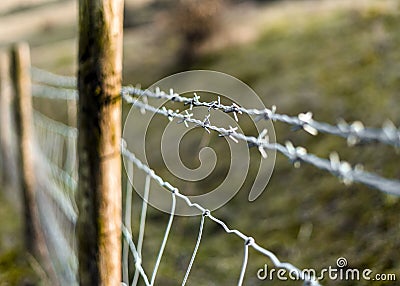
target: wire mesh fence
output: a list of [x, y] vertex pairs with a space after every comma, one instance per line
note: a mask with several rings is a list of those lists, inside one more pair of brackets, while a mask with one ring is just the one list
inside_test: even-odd
[[[131, 87], [122, 87], [121, 96], [125, 103], [133, 106], [143, 112], [148, 111], [185, 125], [191, 124], [202, 128], [208, 132], [213, 131], [226, 138], [235, 142], [244, 141], [251, 147], [257, 148], [262, 158], [267, 156], [267, 150], [276, 150], [290, 160], [298, 168], [302, 162], [333, 174], [346, 184], [357, 182], [393, 195], [400, 195], [400, 180], [388, 179], [374, 173], [365, 171], [359, 164], [353, 167], [346, 161], [340, 161], [338, 153], [332, 153], [329, 159], [324, 159], [310, 153], [303, 147], [296, 147], [289, 141], [284, 144], [271, 143], [265, 130], [254, 136], [247, 135], [232, 127], [218, 126], [210, 114], [203, 118], [195, 118], [191, 112], [193, 108], [200, 106], [232, 114], [237, 122], [242, 114], [253, 116], [260, 120], [280, 121], [297, 129], [301, 129], [313, 135], [324, 133], [345, 138], [349, 144], [376, 142], [396, 147], [400, 146], [400, 131], [390, 122], [386, 122], [382, 128], [365, 127], [361, 122], [345, 123], [344, 121], [336, 125], [316, 121], [309, 112], [293, 116], [276, 113], [276, 106], [269, 109], [247, 109], [233, 102], [229, 105], [221, 104], [220, 98], [209, 102], [200, 100], [200, 96], [186, 97], [178, 94], [171, 90], [168, 94], [158, 89], [154, 91]], [[127, 144], [122, 141], [121, 156], [128, 160], [127, 173], [142, 172], [145, 177], [144, 194], [137, 237], [133, 236], [132, 219], [132, 206], [133, 186], [127, 178], [124, 193], [124, 213], [122, 227], [124, 241], [122, 259], [123, 282], [127, 285], [137, 285], [141, 279], [145, 285], [154, 285], [171, 231], [174, 220], [177, 201], [183, 201], [188, 207], [197, 209], [200, 215], [199, 229], [193, 251], [182, 280], [182, 285], [188, 284], [192, 267], [202, 267], [195, 263], [198, 250], [203, 239], [204, 224], [206, 220], [212, 221], [228, 234], [234, 235], [243, 240], [241, 267], [237, 274], [237, 285], [243, 284], [251, 248], [270, 259], [275, 267], [285, 269], [295, 274], [308, 285], [320, 285], [317, 281], [290, 263], [283, 262], [272, 252], [258, 244], [254, 238], [235, 228], [229, 227], [227, 223], [215, 216], [205, 207], [192, 201], [177, 188], [157, 174], [147, 165], [137, 158], [135, 154], [128, 149]], [[78, 214], [75, 199], [77, 188], [77, 129], [52, 119], [37, 110], [34, 112], [36, 177], [39, 183], [37, 201], [41, 223], [54, 268], [61, 285], [77, 285], [77, 250], [75, 238], [75, 228]], [[152, 270], [146, 269], [141, 262], [146, 259], [142, 251], [146, 240], [144, 236], [149, 195], [151, 191], [151, 182], [154, 182], [170, 194], [171, 208], [161, 244]], [[32, 97], [54, 100], [74, 101], [78, 99], [75, 78], [56, 75], [33, 67], [31, 72], [34, 83], [32, 90]], [[185, 111], [181, 112], [164, 107], [158, 108], [148, 103], [147, 98], [161, 99], [182, 103], [188, 107]]]
[[[53, 267], [61, 285], [77, 285], [77, 275], [78, 261], [76, 252], [75, 229], [78, 214], [75, 199], [75, 195], [77, 188], [77, 152], [76, 148], [77, 140], [77, 133], [76, 128], [69, 126], [48, 117], [39, 111], [34, 109], [35, 145], [36, 174], [38, 183], [37, 190], [37, 204], [40, 215], [41, 228], [42, 228], [46, 241]], [[45, 88], [52, 88], [53, 93], [58, 91], [62, 95], [62, 90], [56, 87], [44, 86], [44, 89], [37, 89], [33, 84], [32, 97], [38, 97], [44, 94], [49, 95], [45, 92]], [[56, 84], [53, 82], [47, 82], [47, 84]], [[31, 73], [35, 76], [35, 71]]]

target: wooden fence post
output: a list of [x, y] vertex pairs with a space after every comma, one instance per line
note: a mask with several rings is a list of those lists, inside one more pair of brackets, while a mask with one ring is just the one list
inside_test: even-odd
[[9, 64], [9, 59], [8, 55], [4, 52], [0, 50], [0, 158], [0, 168], [1, 172], [0, 177], [0, 183], [3, 188], [7, 188], [10, 184], [11, 177], [10, 173], [10, 169], [6, 167], [6, 163], [10, 165], [11, 159], [9, 155], [11, 146], [10, 138], [11, 140], [10, 131], [10, 116], [11, 90], [9, 86], [10, 85], [9, 74], [10, 69]]
[[78, 140], [79, 174], [77, 201], [79, 212], [77, 227], [79, 274], [80, 285], [120, 285], [121, 281], [121, 167], [120, 149], [121, 129], [121, 99], [120, 95], [122, 62], [122, 42], [123, 0], [79, 0], [79, 57], [78, 80], [79, 99], [78, 108], [78, 127], [79, 133]]
[[17, 161], [18, 175], [20, 179], [20, 185], [22, 192], [23, 200], [25, 241], [27, 250], [38, 259], [39, 259], [42, 265], [53, 285], [58, 285], [57, 279], [50, 259], [44, 235], [41, 226], [38, 208], [36, 198], [36, 191], [37, 187], [35, 173], [34, 148], [33, 125], [32, 102], [30, 70], [30, 49], [28, 43], [18, 43], [12, 47], [11, 54], [11, 75], [15, 100], [14, 105], [16, 138], [17, 144]]
[[26, 246], [29, 252], [33, 254], [38, 254], [39, 247], [36, 229], [38, 226], [37, 222], [38, 218], [35, 194], [35, 183], [33, 155], [32, 132], [33, 128], [32, 121], [31, 81], [30, 80], [30, 57], [29, 46], [24, 43], [14, 45], [11, 52], [12, 56], [12, 78], [15, 95], [15, 115], [17, 148], [18, 168], [18, 172], [20, 179], [20, 186], [22, 190], [24, 204], [23, 204], [25, 224], [25, 236]]
[[12, 89], [12, 84], [10, 74], [11, 68], [10, 55], [4, 51], [0, 51], [0, 56], [0, 148], [2, 163], [1, 185], [3, 190], [9, 190], [11, 191], [6, 193], [17, 200], [18, 194], [12, 191], [17, 187], [17, 167], [16, 154], [15, 137], [13, 132], [14, 124], [13, 118], [14, 114], [14, 109], [13, 105], [14, 101], [14, 95]]

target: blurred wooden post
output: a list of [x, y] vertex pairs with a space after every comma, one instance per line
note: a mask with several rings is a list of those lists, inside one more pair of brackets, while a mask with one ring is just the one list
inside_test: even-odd
[[14, 100], [14, 95], [12, 90], [12, 86], [10, 74], [11, 68], [10, 55], [4, 51], [0, 51], [0, 56], [0, 149], [2, 160], [2, 173], [1, 184], [3, 191], [9, 189], [8, 195], [15, 198], [16, 193], [11, 191], [16, 188], [16, 175], [18, 171], [16, 161], [16, 150], [14, 134], [12, 128], [14, 128], [13, 121], [14, 110], [13, 106]]
[[9, 174], [9, 169], [5, 165], [10, 163], [9, 156], [7, 156], [10, 152], [9, 148], [11, 147], [10, 140], [10, 122], [9, 118], [10, 110], [10, 102], [11, 98], [9, 84], [9, 60], [8, 55], [4, 52], [0, 50], [0, 172], [1, 170], [0, 179], [0, 184], [3, 188], [9, 186], [10, 181], [11, 177]]
[[23, 204], [25, 224], [25, 240], [27, 249], [31, 254], [40, 255], [41, 250], [44, 246], [40, 244], [39, 231], [39, 217], [37, 208], [35, 191], [36, 185], [34, 173], [33, 144], [33, 124], [31, 90], [30, 71], [30, 55], [29, 46], [24, 43], [19, 43], [14, 46], [11, 51], [12, 57], [12, 78], [15, 96], [15, 102], [14, 109], [15, 115], [17, 148], [18, 170], [24, 203]]
[[120, 96], [122, 61], [123, 0], [79, 0], [79, 59], [78, 82], [79, 97], [78, 110], [78, 140], [79, 174], [77, 200], [79, 212], [77, 227], [79, 270], [80, 285], [95, 285], [116, 286], [121, 284], [121, 162], [120, 153], [121, 125], [121, 100]]
[[25, 222], [25, 239], [27, 249], [33, 254], [37, 254], [39, 247], [37, 234], [34, 228], [38, 227], [38, 215], [36, 206], [34, 166], [33, 157], [32, 132], [33, 127], [32, 122], [32, 109], [31, 92], [30, 69], [30, 57], [29, 46], [24, 43], [16, 44], [12, 49], [12, 77], [15, 96], [15, 112], [17, 145], [18, 168], [20, 179], [20, 184], [22, 191], [24, 203], [23, 205]]
[[28, 43], [19, 43], [14, 45], [11, 51], [11, 74], [15, 99], [14, 106], [17, 149], [17, 162], [18, 174], [23, 197], [24, 223], [25, 241], [27, 250], [33, 255], [40, 260], [42, 265], [53, 285], [58, 285], [56, 275], [52, 266], [40, 222], [39, 213], [36, 200], [36, 184], [33, 147], [34, 147], [33, 126], [31, 83], [30, 74], [30, 51]]

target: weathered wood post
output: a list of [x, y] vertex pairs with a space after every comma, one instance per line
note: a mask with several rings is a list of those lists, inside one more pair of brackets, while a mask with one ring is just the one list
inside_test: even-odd
[[14, 97], [15, 126], [17, 147], [17, 161], [18, 175], [20, 179], [19, 184], [21, 188], [23, 197], [24, 223], [25, 241], [27, 250], [39, 260], [51, 281], [52, 285], [58, 285], [56, 275], [52, 266], [40, 221], [39, 212], [36, 199], [37, 184], [35, 174], [34, 148], [33, 125], [32, 102], [30, 70], [30, 49], [28, 43], [18, 43], [12, 47], [11, 54], [11, 73]]
[[120, 285], [121, 279], [121, 167], [120, 149], [121, 129], [121, 100], [120, 96], [122, 61], [123, 0], [79, 0], [79, 59], [78, 82], [79, 97], [78, 110], [78, 133], [79, 175], [77, 201], [79, 212], [77, 230], [80, 285]]
[[16, 189], [17, 179], [17, 169], [15, 139], [13, 130], [14, 126], [13, 116], [14, 114], [14, 96], [10, 74], [11, 66], [10, 55], [4, 51], [0, 51], [0, 56], [0, 149], [2, 160], [2, 175], [1, 182], [2, 190], [10, 190], [7, 194], [13, 198], [17, 198], [18, 194], [12, 191]]
[[30, 73], [30, 55], [29, 46], [24, 43], [19, 43], [12, 47], [11, 56], [12, 54], [12, 77], [15, 100], [14, 106], [16, 130], [18, 172], [20, 179], [20, 186], [22, 190], [25, 225], [25, 240], [28, 251], [35, 255], [39, 253], [40, 246], [38, 241], [37, 230], [39, 226], [38, 221], [38, 216], [35, 193], [35, 184], [33, 151], [32, 136], [33, 125]]
[[9, 74], [10, 70], [9, 61], [8, 55], [4, 52], [0, 50], [0, 157], [0, 168], [1, 172], [0, 177], [0, 183], [3, 188], [9, 186], [11, 178], [10, 170], [9, 165], [7, 168], [6, 164], [10, 164], [11, 160], [10, 155], [9, 157], [11, 145], [10, 138], [11, 140], [10, 131], [10, 114], [11, 106], [11, 94]]

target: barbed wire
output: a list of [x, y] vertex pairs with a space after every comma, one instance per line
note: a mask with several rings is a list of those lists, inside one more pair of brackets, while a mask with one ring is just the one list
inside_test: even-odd
[[57, 87], [72, 89], [76, 89], [77, 85], [77, 81], [76, 77], [70, 76], [64, 76], [52, 73], [48, 71], [35, 67], [31, 67], [31, 75], [32, 81], [43, 84], [52, 86]]
[[[315, 135], [319, 132], [333, 135], [345, 138], [349, 145], [368, 142], [378, 142], [396, 147], [400, 147], [400, 130], [390, 120], [386, 120], [383, 124], [381, 128], [366, 127], [361, 121], [356, 121], [349, 123], [341, 119], [337, 125], [316, 121], [312, 116], [312, 112], [301, 113], [296, 116], [281, 114], [276, 112], [276, 105], [270, 108], [258, 109], [252, 108], [248, 109], [233, 103], [230, 105], [225, 105], [221, 103], [220, 96], [216, 101], [206, 102], [200, 101], [200, 97], [196, 94], [192, 97], [185, 97], [178, 94], [171, 89], [169, 93], [162, 91], [157, 87], [154, 92], [147, 89], [142, 89], [138, 87], [129, 86], [121, 87], [121, 94], [127, 93], [131, 95], [160, 99], [164, 99], [183, 103], [190, 106], [190, 108], [201, 106], [222, 111], [228, 113], [233, 113], [236, 121], [238, 121], [238, 114], [246, 114], [252, 116], [256, 116], [256, 120], [266, 120], [279, 121], [290, 125], [297, 129], [302, 129], [311, 134]], [[40, 69], [32, 68], [32, 76], [39, 83], [61, 87], [70, 88], [76, 88], [76, 78], [72, 77], [56, 75]], [[72, 92], [63, 91], [59, 93], [53, 88], [34, 85], [34, 96], [53, 99], [78, 100], [78, 94], [76, 91]]]
[[[201, 106], [233, 114], [237, 122], [240, 114], [255, 116], [257, 120], [269, 120], [283, 122], [314, 135], [319, 132], [326, 133], [346, 138], [349, 145], [353, 145], [361, 142], [379, 142], [396, 147], [400, 147], [400, 132], [391, 121], [384, 122], [382, 129], [365, 127], [361, 122], [357, 121], [350, 124], [342, 120], [336, 125], [315, 121], [311, 112], [301, 113], [297, 116], [291, 116], [277, 113], [275, 105], [270, 109], [247, 109], [236, 104], [226, 105], [222, 104], [219, 96], [216, 101], [202, 102], [196, 93], [192, 98], [181, 96], [173, 91], [166, 93], [157, 88], [154, 92], [133, 87], [122, 87], [121, 96], [128, 103], [143, 111], [149, 111], [164, 116], [171, 121], [177, 119], [188, 127], [188, 123], [204, 128], [207, 132], [214, 131], [223, 137], [227, 137], [235, 142], [239, 140], [244, 141], [251, 147], [257, 147], [262, 157], [268, 156], [267, 150], [276, 150], [288, 158], [297, 168], [303, 162], [329, 172], [338, 177], [346, 184], [353, 182], [359, 182], [371, 187], [393, 195], [400, 196], [400, 181], [387, 179], [375, 174], [364, 171], [360, 164], [353, 167], [346, 161], [341, 161], [337, 153], [331, 153], [329, 160], [320, 158], [312, 154], [308, 154], [306, 149], [302, 147], [295, 147], [289, 140], [285, 145], [270, 142], [266, 129], [260, 132], [257, 137], [246, 135], [237, 131], [237, 127], [222, 128], [211, 124], [210, 113], [202, 120], [193, 118], [193, 114], [189, 113], [194, 107]], [[139, 232], [138, 246], [134, 245], [130, 220], [126, 219], [122, 227], [122, 232], [135, 261], [135, 273], [133, 278], [132, 285], [136, 285], [140, 274], [145, 284], [153, 286], [169, 235], [175, 214], [176, 198], [182, 199], [190, 207], [196, 208], [202, 214], [196, 243], [183, 280], [182, 285], [186, 284], [201, 242], [206, 218], [221, 226], [226, 233], [235, 235], [244, 241], [244, 254], [237, 285], [242, 285], [245, 275], [248, 262], [250, 247], [269, 258], [276, 267], [286, 269], [311, 285], [320, 285], [317, 281], [290, 263], [281, 262], [275, 254], [257, 244], [255, 240], [236, 229], [229, 228], [225, 222], [213, 216], [210, 211], [199, 204], [193, 202], [176, 188], [159, 176], [127, 149], [126, 143], [122, 141], [121, 155], [127, 158], [134, 165], [146, 173], [146, 180], [145, 191], [148, 195], [151, 179], [171, 193], [172, 197], [172, 205], [169, 219], [151, 276], [147, 276], [142, 266], [141, 250], [143, 242], [147, 204], [147, 200], [143, 201]], [[33, 67], [32, 72], [32, 79], [40, 85], [34, 84], [32, 88], [33, 96], [43, 98], [67, 100], [77, 100], [76, 78], [56, 75]], [[35, 112], [35, 121], [44, 128], [48, 128], [55, 133], [75, 140], [77, 136], [77, 129], [45, 117]], [[160, 109], [147, 104], [147, 98], [163, 99], [182, 103], [191, 107], [182, 113], [164, 107]], [[60, 208], [74, 225], [77, 217], [76, 209], [72, 202], [68, 202], [68, 198], [52, 192], [49, 196], [59, 204], [68, 204], [67, 208]], [[49, 164], [48, 167], [62, 180], [67, 180], [76, 190], [76, 181], [59, 167]], [[126, 264], [125, 273], [130, 272]], [[76, 270], [75, 260], [72, 268]], [[143, 101], [135, 97], [142, 97]], [[68, 246], [66, 240], [63, 245]]]
[[382, 129], [376, 128], [365, 127], [361, 121], [356, 121], [350, 124], [341, 119], [337, 126], [314, 120], [311, 112], [301, 113], [296, 116], [291, 116], [284, 114], [280, 114], [276, 112], [276, 105], [269, 109], [248, 109], [240, 106], [235, 103], [228, 105], [221, 104], [220, 96], [216, 101], [206, 102], [200, 101], [200, 97], [195, 93], [193, 97], [187, 97], [181, 96], [171, 89], [169, 93], [162, 91], [158, 88], [153, 92], [148, 89], [144, 90], [140, 88], [131, 86], [121, 88], [121, 94], [125, 94], [160, 99], [164, 99], [176, 102], [180, 102], [190, 106], [190, 110], [194, 107], [202, 106], [211, 109], [220, 110], [227, 113], [233, 113], [236, 121], [238, 121], [238, 114], [246, 114], [252, 116], [256, 116], [258, 120], [262, 119], [282, 122], [294, 126], [295, 129], [302, 129], [314, 136], [319, 132], [339, 136], [347, 139], [348, 145], [353, 145], [362, 142], [366, 142], [375, 141], [394, 146], [400, 148], [400, 130], [396, 128], [392, 122], [388, 120], [384, 122]]
[[230, 127], [229, 129], [212, 125], [210, 121], [210, 113], [202, 120], [192, 118], [193, 114], [186, 111], [182, 114], [170, 109], [168, 109], [164, 106], [160, 109], [141, 101], [124, 92], [123, 99], [128, 103], [139, 109], [148, 111], [165, 116], [171, 121], [175, 118], [181, 120], [177, 123], [191, 123], [203, 128], [208, 132], [211, 130], [215, 131], [222, 136], [227, 137], [233, 140], [241, 140], [246, 142], [251, 146], [256, 146], [263, 157], [267, 156], [266, 150], [274, 150], [279, 152], [288, 158], [297, 168], [302, 161], [318, 168], [327, 171], [340, 178], [345, 184], [349, 184], [353, 182], [358, 182], [392, 195], [400, 196], [400, 181], [398, 180], [384, 178], [376, 174], [364, 171], [362, 165], [357, 165], [353, 168], [347, 161], [341, 161], [337, 153], [332, 153], [329, 160], [320, 158], [312, 154], [308, 154], [306, 148], [302, 147], [295, 147], [289, 140], [283, 145], [276, 143], [270, 143], [266, 128], [256, 137], [250, 136], [237, 132], [237, 128]]
[[[285, 262], [281, 262], [275, 254], [259, 245], [257, 243], [254, 238], [248, 236], [236, 229], [229, 228], [225, 222], [212, 215], [211, 211], [197, 203], [193, 203], [190, 199], [179, 191], [180, 190], [157, 175], [153, 170], [138, 159], [135, 154], [128, 150], [126, 142], [122, 140], [121, 147], [121, 152], [124, 157], [134, 164], [148, 176], [152, 178], [158, 185], [164, 188], [171, 193], [173, 198], [177, 197], [183, 200], [189, 207], [193, 207], [199, 210], [202, 214], [202, 219], [207, 218], [221, 226], [226, 233], [235, 235], [244, 241], [244, 245], [245, 253], [239, 277], [238, 285], [242, 285], [244, 274], [247, 266], [248, 256], [248, 248], [251, 247], [271, 260], [275, 267], [285, 269], [296, 275], [302, 280], [309, 283], [308, 285], [321, 285], [314, 278], [303, 272], [292, 264]], [[187, 277], [193, 263], [192, 261], [197, 252], [204, 226], [203, 222], [201, 221], [199, 233], [194, 252], [184, 279], [184, 283], [186, 283]], [[136, 250], [134, 247], [135, 253], [136, 263], [141, 262]], [[167, 235], [164, 235], [163, 244], [166, 240]], [[125, 236], [132, 237], [129, 235], [125, 234]], [[127, 231], [125, 227], [125, 232]]]

